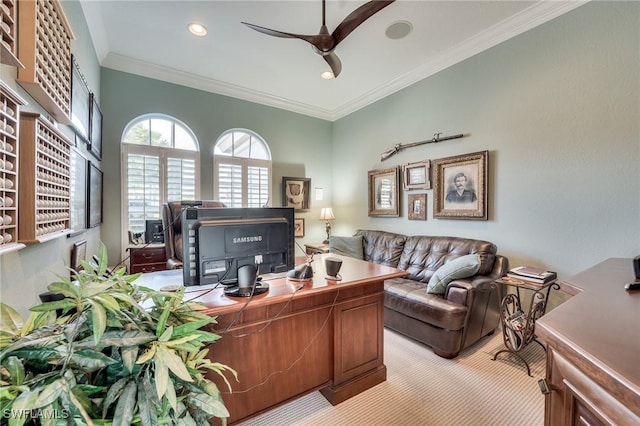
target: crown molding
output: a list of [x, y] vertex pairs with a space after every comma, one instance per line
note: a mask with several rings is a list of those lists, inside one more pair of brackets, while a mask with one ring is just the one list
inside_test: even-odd
[[187, 72], [160, 66], [126, 56], [109, 53], [103, 61], [102, 66], [108, 68], [137, 75], [213, 93], [277, 108], [314, 117], [329, 121], [332, 121], [333, 114], [329, 111], [315, 106], [287, 99], [237, 85], [208, 78]]
[[[109, 68], [163, 81], [256, 103], [310, 116], [329, 121], [335, 121], [405, 88], [451, 66], [566, 13], [589, 2], [581, 0], [557, 1], [551, 0], [537, 2], [528, 8], [477, 35], [434, 57], [420, 66], [389, 82], [375, 88], [333, 110], [329, 110], [271, 95], [267, 93], [185, 72], [149, 63], [132, 58], [107, 52], [107, 45], [103, 30], [99, 31], [93, 38], [94, 47], [103, 67]], [[89, 25], [103, 29], [99, 10], [92, 6], [92, 2], [82, 1], [84, 13]]]

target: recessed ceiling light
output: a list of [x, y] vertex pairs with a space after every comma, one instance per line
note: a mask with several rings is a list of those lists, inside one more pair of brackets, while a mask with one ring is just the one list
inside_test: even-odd
[[321, 77], [324, 79], [333, 79], [334, 77], [334, 75], [332, 71], [325, 71], [321, 73]]
[[388, 38], [393, 39], [400, 39], [405, 37], [412, 32], [413, 26], [410, 22], [406, 21], [398, 21], [393, 23], [386, 29], [385, 33]]
[[189, 31], [193, 34], [197, 36], [204, 37], [207, 33], [207, 29], [202, 24], [194, 23], [190, 23], [188, 26]]

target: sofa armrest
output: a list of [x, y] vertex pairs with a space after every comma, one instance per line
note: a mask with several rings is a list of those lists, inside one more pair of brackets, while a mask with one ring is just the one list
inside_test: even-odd
[[496, 290], [501, 291], [495, 284], [493, 280], [497, 279], [490, 276], [475, 276], [467, 279], [459, 279], [451, 281], [447, 286], [444, 297], [449, 301], [465, 305], [468, 305], [472, 299], [468, 297], [468, 292], [475, 291], [486, 291], [490, 292]]

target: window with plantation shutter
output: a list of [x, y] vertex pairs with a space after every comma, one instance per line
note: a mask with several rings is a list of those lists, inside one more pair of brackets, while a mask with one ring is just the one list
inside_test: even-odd
[[167, 201], [199, 199], [199, 149], [195, 135], [185, 124], [171, 117], [158, 114], [150, 114], [136, 118], [125, 128], [122, 139], [123, 183], [123, 193], [126, 198], [123, 202], [123, 231], [144, 232], [146, 219], [161, 219], [161, 205]]
[[225, 203], [228, 207], [260, 207], [271, 204], [271, 157], [269, 149], [265, 141], [258, 135], [250, 130], [242, 129], [232, 129], [222, 134], [216, 142], [214, 149], [214, 198]]

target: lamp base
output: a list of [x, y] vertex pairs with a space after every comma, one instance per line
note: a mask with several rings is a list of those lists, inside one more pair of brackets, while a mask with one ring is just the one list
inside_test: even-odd
[[329, 244], [329, 240], [327, 239], [323, 241], [322, 240], [322, 244]]

